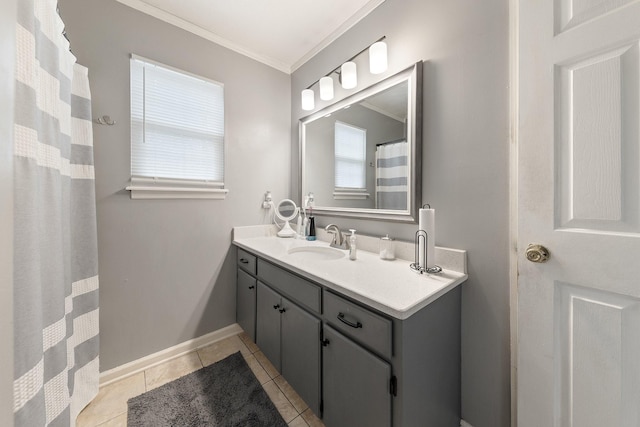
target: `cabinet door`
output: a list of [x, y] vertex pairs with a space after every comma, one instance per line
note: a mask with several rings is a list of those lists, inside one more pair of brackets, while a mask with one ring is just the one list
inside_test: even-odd
[[351, 427], [356, 426], [379, 427], [389, 427], [391, 423], [391, 396], [390, 392], [391, 366], [386, 362], [361, 347], [326, 324], [323, 330], [324, 339], [326, 344], [323, 348], [323, 396], [324, 402], [323, 421], [329, 427]]
[[255, 332], [256, 320], [256, 279], [238, 268], [237, 285], [237, 302], [236, 321], [251, 338], [255, 342], [256, 336]]
[[320, 414], [320, 337], [321, 321], [282, 297], [282, 305], [285, 310], [282, 314], [281, 321], [281, 345], [282, 375], [316, 414]]
[[257, 314], [256, 343], [261, 350], [278, 371], [281, 372], [281, 338], [281, 328], [280, 321], [281, 315], [280, 311], [282, 308], [280, 295], [262, 283], [258, 281], [257, 294]]

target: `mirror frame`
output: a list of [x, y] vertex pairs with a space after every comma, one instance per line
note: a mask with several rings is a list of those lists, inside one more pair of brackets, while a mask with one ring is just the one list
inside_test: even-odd
[[410, 145], [410, 171], [408, 182], [408, 193], [409, 203], [408, 210], [391, 210], [352, 208], [321, 206], [313, 206], [313, 214], [341, 217], [400, 222], [417, 223], [418, 211], [421, 205], [422, 189], [422, 88], [423, 64], [420, 60], [412, 66], [398, 73], [305, 117], [301, 118], [299, 122], [299, 200], [304, 200], [305, 178], [304, 162], [305, 156], [305, 125], [311, 122], [348, 106], [359, 102], [370, 96], [389, 88], [403, 81], [408, 81], [408, 102], [407, 141]]

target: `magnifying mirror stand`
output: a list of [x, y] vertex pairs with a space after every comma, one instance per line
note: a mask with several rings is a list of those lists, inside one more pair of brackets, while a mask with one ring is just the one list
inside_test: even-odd
[[292, 238], [297, 236], [297, 234], [291, 227], [289, 221], [293, 220], [298, 214], [298, 209], [296, 205], [292, 200], [288, 199], [283, 199], [276, 207], [275, 212], [275, 216], [279, 218], [282, 221], [284, 221], [284, 225], [282, 226], [281, 230], [277, 232], [277, 236], [283, 238]]
[[297, 234], [291, 227], [289, 221], [285, 221], [285, 223], [283, 227], [280, 231], [277, 232], [277, 236], [280, 237], [285, 238], [289, 238], [297, 236]]

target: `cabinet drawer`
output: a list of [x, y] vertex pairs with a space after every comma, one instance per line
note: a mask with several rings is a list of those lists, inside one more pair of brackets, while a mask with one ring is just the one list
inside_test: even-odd
[[389, 360], [392, 355], [392, 324], [391, 320], [387, 319], [330, 292], [325, 291], [324, 296], [324, 312], [326, 320], [335, 328], [351, 337]]
[[258, 259], [258, 277], [273, 288], [290, 297], [314, 312], [320, 313], [321, 288], [318, 286], [300, 277], [288, 272], [265, 261]]
[[253, 255], [237, 247], [237, 265], [244, 270], [254, 275], [256, 274], [256, 257]]

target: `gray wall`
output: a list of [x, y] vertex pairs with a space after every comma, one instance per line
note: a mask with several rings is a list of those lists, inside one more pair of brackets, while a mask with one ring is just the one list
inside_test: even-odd
[[16, 11], [17, 0], [3, 0], [0, 4], [0, 69], [0, 116], [0, 359], [2, 363], [0, 369], [0, 425], [9, 427], [13, 426], [13, 361], [14, 357], [13, 332], [13, 178], [13, 146], [14, 94], [15, 43]]
[[[279, 166], [290, 163], [290, 79], [288, 75], [134, 10], [112, 0], [60, 0], [60, 7], [74, 54], [80, 63], [88, 67], [92, 93], [93, 117], [109, 115], [118, 122], [115, 126], [94, 125], [100, 288], [101, 371], [109, 369], [229, 325], [235, 322], [235, 265], [230, 247], [232, 226], [258, 224], [265, 218], [260, 206], [265, 190], [272, 190], [274, 200], [289, 197], [290, 175]], [[130, 177], [129, 62], [130, 52], [224, 83], [225, 88], [226, 138], [226, 164], [225, 183], [230, 192], [225, 200], [132, 200], [124, 189]]]
[[[462, 417], [475, 427], [493, 427], [508, 426], [510, 422], [509, 293], [508, 196], [509, 93], [508, 58], [508, 0], [475, 1], [471, 0], [387, 0], [381, 6], [337, 40], [297, 70], [292, 77], [292, 151], [297, 159], [297, 120], [309, 113], [300, 109], [300, 91], [383, 35], [387, 36], [390, 69], [381, 77], [393, 74], [420, 60], [425, 60], [424, 75], [423, 201], [436, 209], [437, 245], [468, 250], [469, 279], [463, 286], [462, 311]], [[360, 232], [380, 236], [388, 232], [394, 237], [411, 241], [418, 226], [324, 217], [317, 220], [320, 226], [333, 221], [343, 228], [356, 228]], [[375, 80], [368, 74], [366, 63], [359, 65], [359, 87], [363, 88]], [[298, 194], [297, 165], [294, 161], [292, 169], [294, 195]], [[338, 90], [338, 97], [354, 92]], [[319, 101], [316, 108], [321, 108], [327, 104]], [[367, 59], [366, 53], [358, 59]]]

